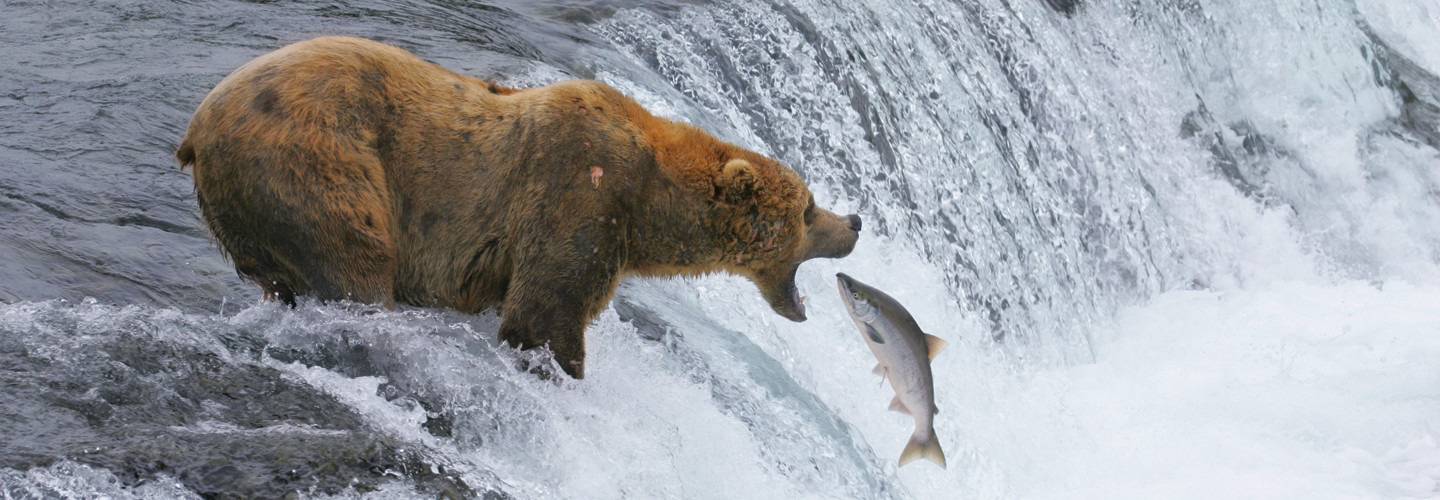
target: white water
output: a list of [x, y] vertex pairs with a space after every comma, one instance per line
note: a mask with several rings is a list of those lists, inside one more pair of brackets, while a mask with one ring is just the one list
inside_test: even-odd
[[[352, 308], [251, 306], [232, 316], [186, 315], [101, 306], [11, 305], [2, 310], [15, 324], [33, 324], [31, 306], [96, 322], [139, 316], [163, 338], [186, 339], [197, 329], [252, 331], [276, 346], [306, 346], [353, 336], [392, 368], [382, 380], [267, 359], [247, 360], [278, 368], [358, 409], [372, 425], [438, 457], [473, 485], [493, 485], [522, 498], [1440, 498], [1440, 160], [1433, 149], [1382, 131], [1399, 104], [1372, 80], [1353, 16], [1362, 15], [1391, 45], [1434, 72], [1440, 65], [1435, 1], [1306, 4], [1088, 2], [1070, 19], [1024, 0], [1013, 2], [794, 2], [788, 17], [761, 1], [685, 7], [666, 16], [626, 9], [594, 28], [622, 49], [597, 75], [657, 110], [783, 160], [802, 171], [823, 205], [865, 216], [867, 229], [852, 257], [803, 265], [799, 279], [812, 319], [797, 325], [776, 317], [743, 279], [728, 277], [630, 282], [619, 294], [673, 325], [661, 341], [647, 340], [612, 307], [589, 328], [587, 379], [553, 384], [512, 368], [519, 354], [494, 346], [495, 318], [416, 310], [362, 314]], [[899, 298], [927, 331], [951, 342], [935, 362], [938, 432], [950, 465], [894, 466], [913, 421], [886, 409], [891, 390], [868, 370], [875, 363], [836, 298], [834, 272], [846, 272]], [[1229, 124], [1246, 121], [1285, 153], [1246, 159], [1242, 166], [1265, 200], [1248, 197], [1212, 168], [1210, 153], [1178, 129], [1201, 100], [1234, 150], [1242, 140]], [[93, 496], [178, 497], [172, 481], [123, 492], [106, 472], [64, 462], [0, 480]], [[454, 439], [431, 436], [415, 403], [375, 396], [382, 383], [399, 380], [439, 395], [457, 413]], [[538, 63], [508, 83], [533, 85], [572, 75]], [[378, 492], [356, 496], [383, 498], [409, 494], [401, 479]]]
[[[1440, 163], [1434, 149], [1375, 130], [1398, 113], [1395, 97], [1372, 82], [1352, 16], [1362, 15], [1398, 50], [1433, 70], [1440, 52], [1436, 2], [1321, 2], [1307, 6], [1239, 2], [1161, 7], [1134, 2], [1093, 2], [1068, 22], [1033, 3], [993, 4], [969, 10], [945, 4], [891, 5], [795, 2], [822, 35], [868, 52], [882, 70], [855, 78], [899, 110], [893, 142], [910, 185], [885, 187], [873, 142], [856, 146], [860, 118], [816, 59], [817, 44], [791, 29], [766, 3], [687, 11], [674, 22], [639, 13], [602, 28], [654, 65], [735, 139], [801, 167], [826, 203], [866, 210], [885, 219], [888, 236], [868, 235], [847, 260], [806, 265], [800, 276], [813, 319], [798, 325], [769, 316], [746, 286], [724, 277], [658, 286], [687, 310], [699, 310], [727, 328], [743, 331], [863, 437], [903, 496], [938, 498], [1440, 498], [1440, 202]], [[947, 470], [922, 463], [897, 470], [893, 465], [910, 432], [911, 419], [884, 410], [890, 391], [866, 370], [873, 362], [834, 296], [833, 273], [841, 269], [900, 298], [928, 331], [950, 340], [952, 347], [936, 361], [937, 430], [951, 460]], [[977, 12], [988, 13], [1013, 44], [1030, 90], [1049, 94], [1045, 115], [1071, 123], [1011, 124], [1048, 147], [1080, 151], [1041, 165], [1063, 172], [1020, 172], [1028, 197], [964, 170], [996, 170], [1003, 155], [1025, 153], [976, 130], [974, 106], [1015, 106], [1014, 95], [990, 82], [969, 81], [962, 67], [987, 64], [965, 44]], [[1208, 168], [1203, 153], [1174, 132], [1199, 96], [1219, 123], [1249, 122], [1285, 151], [1250, 165], [1268, 203], [1248, 199]], [[952, 215], [973, 232], [987, 227], [968, 214], [1017, 204], [1063, 222], [1015, 229], [1017, 247], [968, 241], [969, 254], [992, 266], [1012, 252], [1035, 252], [1048, 269], [998, 267], [1016, 277], [1008, 284], [982, 273], [972, 281], [943, 251], [956, 241], [936, 232], [934, 218]], [[1022, 324], [1045, 333], [1022, 347], [991, 342], [993, 331], [974, 302], [957, 302], [974, 289], [1029, 289], [1063, 303], [1034, 309]], [[1066, 249], [1099, 225], [1099, 238], [1121, 256]], [[1126, 271], [1140, 275], [1122, 282], [1143, 292], [1130, 304], [1107, 284]], [[856, 181], [823, 168], [836, 162], [861, 171], [859, 195], [841, 194]], [[755, 479], [751, 496], [778, 498], [796, 494]], [[1065, 192], [1065, 178], [1098, 179], [1098, 189]], [[1104, 215], [1072, 211], [1077, 194]], [[781, 438], [755, 436], [773, 447], [790, 446]], [[929, 89], [939, 89], [940, 103], [924, 103]], [[740, 82], [717, 58], [739, 66]]]
[[[1091, 331], [1095, 362], [1037, 369], [1020, 364], [987, 342], [985, 329], [943, 297], [931, 271], [911, 263], [916, 257], [869, 246], [858, 255], [873, 283], [895, 292], [928, 331], [947, 337], [952, 345], [935, 362], [938, 414], [936, 428], [950, 460], [947, 470], [921, 462], [896, 471], [893, 463], [911, 432], [910, 418], [884, 410], [892, 394], [867, 369], [874, 361], [830, 294], [811, 301], [814, 320], [801, 326], [776, 323], [776, 335], [755, 339], [791, 366], [791, 372], [860, 432], [907, 494], [919, 498], [1440, 498], [1440, 450], [1435, 440], [1440, 409], [1440, 287], [1393, 281], [1381, 286], [1359, 281], [1271, 280], [1221, 291], [1173, 291], [1121, 311], [1114, 320]], [[725, 318], [723, 303], [737, 298], [709, 296], [689, 304]], [[825, 275], [809, 287], [827, 291]]]

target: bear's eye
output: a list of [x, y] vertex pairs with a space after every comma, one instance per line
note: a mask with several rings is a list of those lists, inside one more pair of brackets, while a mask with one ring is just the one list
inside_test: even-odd
[[805, 224], [809, 225], [813, 222], [816, 206], [813, 200], [813, 195], [809, 201], [807, 206], [803, 214], [803, 217]]

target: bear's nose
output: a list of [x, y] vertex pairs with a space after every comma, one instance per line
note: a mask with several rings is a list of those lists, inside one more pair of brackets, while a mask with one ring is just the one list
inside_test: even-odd
[[853, 231], [858, 232], [862, 229], [862, 223], [861, 219], [858, 215], [852, 214], [847, 216], [847, 218], [850, 224], [850, 227]]

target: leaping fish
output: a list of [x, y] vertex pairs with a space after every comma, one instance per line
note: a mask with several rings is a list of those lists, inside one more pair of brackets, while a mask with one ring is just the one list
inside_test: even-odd
[[934, 387], [930, 362], [947, 345], [944, 340], [923, 332], [908, 311], [888, 294], [857, 281], [843, 273], [837, 273], [837, 280], [840, 293], [847, 310], [859, 329], [865, 341], [879, 362], [873, 371], [889, 380], [896, 394], [890, 405], [890, 409], [911, 415], [915, 420], [915, 429], [909, 442], [899, 457], [899, 465], [903, 466], [919, 458], [926, 458], [945, 468], [946, 460], [933, 428], [933, 417], [938, 411], [934, 403]]

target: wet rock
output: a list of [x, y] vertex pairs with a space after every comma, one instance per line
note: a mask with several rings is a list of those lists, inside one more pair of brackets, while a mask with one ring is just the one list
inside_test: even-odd
[[1073, 15], [1076, 11], [1080, 3], [1079, 0], [1044, 0], [1044, 3], [1056, 12], [1069, 16]]
[[1394, 120], [1397, 125], [1431, 147], [1440, 150], [1440, 78], [1397, 51], [1374, 31], [1368, 24], [1361, 20], [1359, 25], [1371, 44], [1367, 47], [1361, 46], [1362, 52], [1371, 63], [1374, 78], [1377, 83], [1394, 91], [1401, 103], [1401, 116]]
[[1197, 108], [1186, 115], [1180, 125], [1180, 137], [1194, 140], [1211, 155], [1211, 164], [1220, 176], [1248, 197], [1265, 201], [1266, 176], [1269, 170], [1269, 161], [1276, 159], [1293, 159], [1294, 155], [1280, 145], [1271, 137], [1261, 132], [1248, 120], [1240, 120], [1221, 126], [1197, 95]]
[[[298, 492], [336, 494], [351, 488], [364, 493], [401, 478], [410, 480], [423, 493], [443, 498], [505, 497], [502, 491], [476, 491], [417, 446], [371, 428], [355, 410], [323, 392], [269, 366], [215, 352], [199, 346], [142, 333], [151, 326], [141, 322], [120, 321], [113, 334], [74, 334], [75, 323], [59, 313], [52, 322], [43, 317], [28, 331], [0, 331], [0, 436], [0, 467], [20, 470], [48, 466], [63, 458], [109, 471], [128, 485], [136, 485], [166, 474], [205, 498], [284, 498]], [[57, 340], [74, 341], [64, 349], [53, 348]], [[442, 422], [430, 426], [438, 435], [445, 426]], [[62, 332], [48, 336], [34, 331]]]

